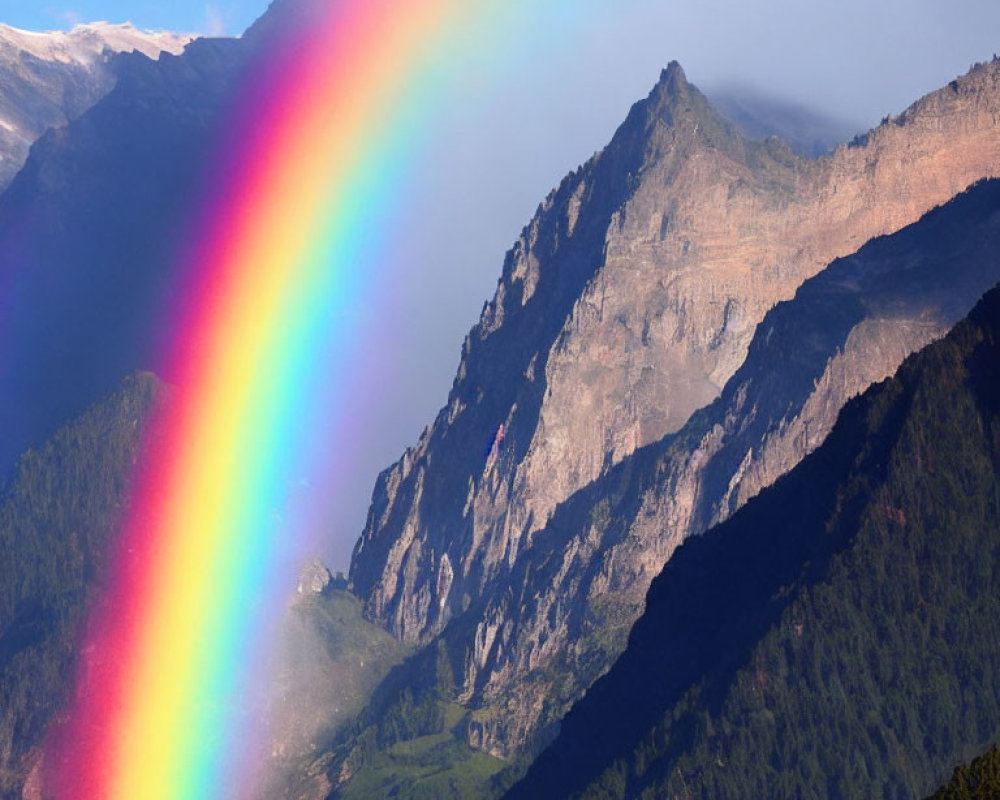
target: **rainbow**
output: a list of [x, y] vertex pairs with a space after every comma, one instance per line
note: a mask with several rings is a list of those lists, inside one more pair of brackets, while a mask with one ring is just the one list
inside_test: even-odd
[[244, 694], [260, 676], [252, 671], [266, 647], [268, 608], [282, 606], [273, 593], [276, 565], [294, 563], [311, 549], [291, 534], [311, 525], [307, 511], [286, 516], [296, 476], [309, 475], [326, 452], [350, 445], [351, 372], [361, 367], [368, 301], [389, 279], [383, 266], [392, 239], [388, 233], [409, 158], [431, 123], [435, 94], [447, 77], [455, 49], [475, 24], [482, 28], [516, 18], [515, 3], [490, 0], [311, 0], [303, 5], [309, 21], [252, 70], [219, 148], [220, 160], [177, 269], [188, 306], [161, 372], [176, 389], [151, 427], [146, 460], [139, 469], [106, 593], [91, 614], [74, 703], [45, 746], [45, 794], [63, 800], [178, 800], [251, 796], [236, 776], [267, 744], [249, 721]]

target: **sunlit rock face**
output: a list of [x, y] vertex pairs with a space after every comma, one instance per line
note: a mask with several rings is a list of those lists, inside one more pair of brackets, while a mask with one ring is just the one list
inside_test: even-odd
[[[599, 645], [605, 654], [560, 690], [572, 697], [606, 667], [638, 612], [650, 580], [683, 537], [726, 515], [818, 444], [845, 398], [890, 373], [905, 355], [945, 329], [953, 311], [920, 313], [919, 302], [896, 316], [864, 313], [819, 361], [818, 386], [780, 431], [764, 430], [711, 479], [723, 486], [708, 511], [701, 507], [704, 458], [692, 455], [686, 469], [670, 473], [669, 502], [659, 495], [635, 499], [642, 510], [612, 553], [600, 545], [602, 513], [595, 494], [590, 536], [563, 531], [568, 548], [554, 571], [536, 570], [535, 538], [550, 524], [559, 505], [618, 468], [634, 469], [633, 454], [679, 431], [694, 411], [714, 401], [746, 358], [751, 339], [767, 311], [838, 257], [848, 256], [874, 237], [897, 231], [982, 177], [997, 175], [1000, 152], [1000, 64], [983, 65], [852, 143], [819, 160], [800, 159], [778, 141], [750, 142], [714, 111], [673, 63], [647, 99], [636, 105], [608, 147], [571, 175], [547, 198], [506, 258], [497, 292], [468, 338], [448, 403], [418, 442], [377, 482], [367, 525], [355, 551], [350, 577], [370, 616], [406, 642], [427, 642], [464, 611], [479, 616], [467, 648], [464, 700], [503, 708], [494, 725], [481, 713], [469, 741], [498, 755], [514, 754], [535, 736], [551, 686], [521, 692], [526, 676], [573, 666], [583, 630], [617, 632]], [[587, 603], [610, 591], [615, 599], [607, 610]], [[681, 445], [689, 455], [703, 451], [695, 440]]]
[[305, 565], [300, 573], [297, 589], [298, 595], [307, 597], [313, 595], [323, 595], [330, 587], [333, 577], [328, 568], [318, 560], [314, 560]]
[[194, 37], [175, 33], [141, 31], [129, 24], [116, 25], [100, 22], [77, 26], [68, 32], [58, 31], [38, 33], [24, 31], [0, 24], [0, 189], [6, 187], [25, 162], [31, 145], [48, 129], [64, 125], [84, 112], [112, 89], [117, 79], [112, 62], [115, 54], [137, 52], [155, 60], [162, 53], [178, 54]]

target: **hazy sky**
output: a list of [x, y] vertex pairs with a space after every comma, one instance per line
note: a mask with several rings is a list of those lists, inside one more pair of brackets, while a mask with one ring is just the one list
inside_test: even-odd
[[[408, 347], [394, 358], [401, 400], [387, 415], [351, 490], [359, 495], [329, 558], [342, 568], [361, 526], [376, 471], [396, 459], [443, 404], [456, 367], [462, 339], [493, 290], [506, 252], [545, 194], [568, 172], [605, 144], [633, 102], [646, 95], [668, 60], [679, 59], [691, 81], [706, 89], [737, 83], [803, 103], [863, 130], [967, 70], [972, 62], [990, 59], [1000, 48], [1000, 1], [991, 0], [573, 0], [576, 20], [553, 30], [533, 30], [529, 19], [518, 34], [497, 42], [481, 63], [462, 65], [450, 101], [442, 103], [433, 144], [417, 168], [421, 191], [404, 235], [415, 278], [407, 307], [394, 310]], [[237, 34], [267, 7], [263, 0], [0, 0], [0, 22], [40, 31], [90, 20], [131, 21], [139, 27]]]

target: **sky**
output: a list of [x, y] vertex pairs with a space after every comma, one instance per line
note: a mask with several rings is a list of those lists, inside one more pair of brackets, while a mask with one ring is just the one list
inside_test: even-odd
[[30, 30], [65, 29], [82, 22], [103, 20], [113, 22], [131, 21], [136, 27], [218, 35], [238, 35], [262, 13], [268, 4], [267, 0], [173, 0], [166, 2], [160, 0], [66, 0], [0, 0], [0, 21], [13, 26]]
[[[813, 108], [860, 132], [1000, 51], [1000, 3], [995, 0], [684, 0], [588, 0], [589, 12], [559, 30], [524, 30], [488, 49], [496, 53], [462, 69], [449, 102], [442, 104], [435, 139], [417, 169], [422, 194], [403, 235], [416, 277], [409, 300], [394, 312], [407, 333], [407, 348], [393, 358], [404, 389], [398, 404], [387, 415], [352, 488], [358, 498], [328, 559], [342, 569], [363, 522], [376, 472], [397, 459], [444, 403], [457, 366], [462, 340], [495, 288], [505, 254], [549, 190], [608, 141], [632, 103], [646, 95], [669, 60], [679, 60], [691, 82], [708, 91], [738, 85]], [[132, 21], [137, 27], [236, 36], [267, 8], [266, 0], [0, 0], [0, 22], [32, 30], [64, 28], [89, 20]]]

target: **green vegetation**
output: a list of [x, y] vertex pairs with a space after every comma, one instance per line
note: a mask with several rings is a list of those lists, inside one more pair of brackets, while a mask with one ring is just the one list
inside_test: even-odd
[[296, 629], [300, 638], [306, 633], [321, 652], [305, 652], [293, 647], [292, 652], [314, 662], [316, 666], [337, 687], [336, 698], [337, 711], [329, 720], [329, 731], [335, 730], [362, 710], [374, 689], [390, 670], [407, 656], [410, 649], [381, 628], [364, 619], [361, 601], [347, 591], [335, 589], [301, 598], [292, 611], [286, 633], [293, 637], [292, 628]]
[[950, 781], [927, 800], [995, 800], [1000, 797], [1000, 747], [995, 745], [989, 751], [973, 760], [970, 764], [957, 767]]
[[276, 700], [272, 703], [270, 724], [275, 754], [267, 770], [267, 788], [262, 794], [268, 797], [315, 796], [323, 782], [324, 764], [317, 764], [319, 743], [328, 741], [364, 708], [375, 687], [408, 653], [408, 648], [383, 630], [363, 619], [361, 602], [349, 592], [329, 588], [322, 593], [309, 593], [299, 597], [284, 620], [277, 649], [280, 659], [274, 688]]
[[457, 702], [458, 684], [456, 680], [462, 666], [459, 647], [451, 652], [445, 639], [440, 638], [432, 645], [419, 650], [391, 672], [375, 691], [364, 711], [327, 746], [329, 778], [335, 786], [341, 776], [350, 776], [350, 781], [342, 786], [336, 796], [345, 800], [374, 800], [387, 797], [426, 798], [450, 798], [476, 800], [500, 793], [492, 784], [507, 763], [469, 747], [465, 734], [475, 717]]
[[32, 765], [33, 749], [39, 745], [50, 720], [68, 697], [73, 681], [80, 630], [91, 593], [103, 581], [109, 544], [127, 498], [131, 470], [141, 446], [143, 425], [162, 390], [151, 375], [138, 375], [125, 380], [121, 391], [63, 428], [40, 451], [29, 451], [20, 460], [0, 503], [0, 648], [0, 798], [21, 798], [21, 786]]
[[792, 473], [722, 525], [682, 546], [650, 590], [646, 613], [633, 630], [628, 651], [564, 720], [561, 735], [509, 797], [658, 798], [908, 798], [926, 796], [954, 767], [1000, 737], [1000, 485], [1000, 291], [994, 290], [950, 336], [907, 361], [896, 376], [847, 406], [827, 442]]
[[444, 731], [398, 742], [375, 754], [370, 763], [358, 772], [340, 795], [345, 800], [379, 800], [397, 795], [405, 787], [405, 797], [417, 800], [437, 800], [441, 798], [480, 798], [482, 790], [505, 765], [503, 761], [469, 748], [463, 739], [467, 718], [465, 710], [455, 704], [442, 705]]

